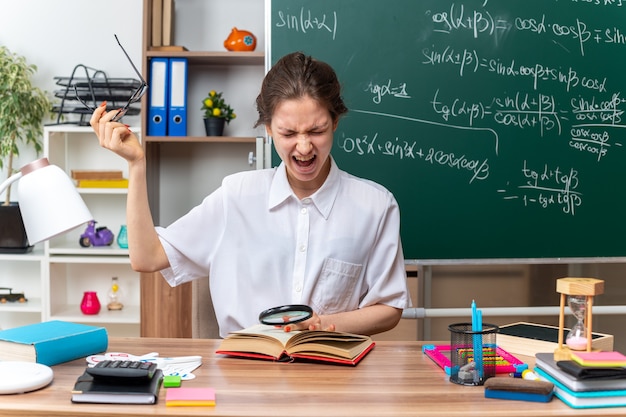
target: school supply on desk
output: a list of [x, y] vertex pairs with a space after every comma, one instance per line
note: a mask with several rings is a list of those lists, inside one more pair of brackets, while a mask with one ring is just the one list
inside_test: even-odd
[[168, 388], [166, 394], [166, 406], [215, 406], [216, 402], [215, 397], [215, 392], [214, 388], [204, 387], [184, 387], [180, 388]]
[[0, 360], [10, 360], [35, 362], [50, 366], [105, 351], [108, 345], [108, 337], [106, 328], [63, 321], [53, 320], [0, 331]]
[[192, 371], [198, 368], [202, 363], [202, 356], [160, 357], [157, 352], [152, 352], [144, 355], [138, 356], [122, 352], [108, 352], [101, 355], [92, 355], [87, 357], [86, 360], [89, 366], [95, 366], [102, 361], [121, 360], [133, 361], [150, 362], [157, 364], [157, 367], [162, 370], [164, 376], [180, 376], [182, 380], [190, 380], [196, 378]]
[[538, 353], [535, 357], [535, 371], [541, 371], [553, 378], [563, 385], [569, 390], [578, 392], [591, 391], [626, 390], [626, 375], [621, 377], [620, 376], [608, 375], [604, 377], [578, 378], [574, 375], [561, 369], [559, 364], [563, 365], [561, 360], [557, 363], [554, 359], [552, 351], [544, 353]]
[[135, 380], [126, 381], [122, 377], [114, 381], [110, 379], [104, 379], [91, 375], [85, 371], [77, 380], [72, 391], [71, 401], [75, 403], [95, 403], [118, 404], [153, 404], [157, 403], [160, 389], [163, 377], [162, 371], [158, 368], [151, 378], [139, 382]]
[[619, 352], [613, 351], [584, 352], [572, 351], [570, 355], [571, 359], [583, 366], [596, 367], [626, 367], [626, 356]]
[[143, 382], [152, 378], [157, 368], [156, 363], [150, 362], [123, 360], [105, 360], [92, 367], [88, 367], [85, 372], [94, 377], [101, 380], [107, 380], [116, 381], [121, 378], [128, 381]]
[[536, 368], [536, 372], [543, 380], [554, 383], [554, 394], [565, 403], [572, 408], [592, 408], [617, 407], [626, 406], [626, 390], [614, 390], [574, 391], [570, 389], [558, 380], [540, 368]]
[[[497, 374], [504, 374], [521, 372], [529, 366], [502, 348], [498, 347], [487, 346], [483, 348], [483, 363], [488, 364], [495, 363], [495, 369]], [[446, 374], [451, 375], [452, 365], [450, 355], [454, 354], [463, 355], [473, 355], [472, 349], [464, 349], [453, 353], [451, 345], [434, 345], [430, 344], [422, 346], [422, 352], [431, 359], [444, 370]]]
[[550, 382], [534, 380], [529, 380], [517, 378], [490, 378], [484, 383], [485, 391], [485, 398], [527, 401], [536, 402], [549, 402], [552, 398], [554, 385]]
[[480, 380], [484, 377], [483, 356], [482, 335], [476, 332], [482, 332], [483, 328], [482, 315], [482, 311], [477, 309], [476, 305], [475, 300], [472, 300], [471, 306], [472, 312], [472, 331], [474, 332], [472, 340], [474, 355], [473, 361], [474, 360], [476, 364], [476, 369]]
[[314, 330], [285, 332], [282, 328], [268, 325], [258, 324], [246, 329], [230, 333], [221, 343], [216, 353], [237, 357], [261, 359], [280, 361], [290, 361], [300, 359], [339, 364], [356, 365], [375, 345], [371, 338], [367, 336], [341, 332], [331, 332]]
[[180, 387], [182, 380], [180, 376], [168, 375], [163, 377], [163, 387], [167, 388], [176, 387]]
[[[499, 326], [499, 330], [497, 338], [499, 346], [514, 354], [533, 356], [538, 353], [543, 352], [553, 352], [558, 346], [558, 327], [525, 322], [517, 322], [511, 324]], [[614, 338], [612, 335], [592, 332], [592, 350], [612, 351]], [[569, 329], [564, 329], [565, 335], [569, 332]]]
[[626, 368], [622, 367], [608, 367], [602, 366], [598, 367], [590, 366], [584, 366], [574, 361], [568, 360], [560, 360], [556, 362], [559, 369], [571, 375], [580, 380], [585, 379], [626, 379]]

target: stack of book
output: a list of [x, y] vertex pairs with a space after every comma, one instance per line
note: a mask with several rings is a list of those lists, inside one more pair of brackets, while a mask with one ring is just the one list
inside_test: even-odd
[[592, 358], [595, 353], [598, 359], [589, 358], [585, 359], [586, 353], [572, 353], [572, 360], [555, 362], [553, 353], [536, 353], [535, 358], [535, 371], [539, 378], [554, 383], [554, 395], [573, 408], [593, 408], [626, 406], [626, 362], [607, 362], [602, 360], [600, 356], [622, 356], [617, 352], [591, 352]]
[[121, 170], [72, 170], [71, 173], [72, 179], [74, 179], [77, 187], [82, 188], [128, 188], [128, 180], [124, 178]]

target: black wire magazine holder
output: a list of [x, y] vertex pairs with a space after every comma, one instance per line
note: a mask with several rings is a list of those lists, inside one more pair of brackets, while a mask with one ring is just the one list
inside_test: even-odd
[[[57, 113], [56, 124], [77, 124], [81, 126], [87, 126], [92, 113], [103, 101], [107, 101], [107, 111], [122, 108], [134, 91], [142, 85], [141, 81], [131, 78], [116, 78], [108, 77], [104, 71], [80, 64], [75, 66], [69, 77], [60, 76], [54, 77], [56, 84], [64, 88], [54, 91], [54, 96], [61, 99], [60, 104], [53, 106], [53, 111]], [[130, 106], [125, 114], [131, 116], [139, 114], [140, 108]], [[63, 120], [66, 114], [78, 115], [80, 119], [72, 121]], [[82, 101], [88, 105], [90, 109], [86, 108]]]

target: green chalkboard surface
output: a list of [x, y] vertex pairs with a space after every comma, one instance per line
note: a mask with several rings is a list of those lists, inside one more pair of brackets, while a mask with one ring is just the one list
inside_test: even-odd
[[607, 0], [315, 0], [273, 0], [268, 8], [270, 62], [291, 51], [302, 51], [333, 65], [342, 83], [344, 98], [350, 110], [337, 129], [332, 153], [340, 167], [356, 175], [380, 182], [395, 194], [402, 212], [401, 234], [407, 260], [449, 259], [626, 257], [626, 2]]

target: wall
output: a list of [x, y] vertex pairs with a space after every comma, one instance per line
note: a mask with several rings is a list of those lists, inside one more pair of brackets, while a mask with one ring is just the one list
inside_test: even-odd
[[[142, 0], [109, 0], [105, 2], [78, 0], [0, 0], [0, 45], [6, 46], [13, 52], [25, 57], [28, 63], [36, 65], [38, 70], [33, 79], [35, 84], [51, 95], [56, 88], [54, 76], [69, 76], [76, 65], [81, 64], [103, 70], [111, 77], [135, 77], [133, 70], [117, 44], [113, 35], [117, 35], [135, 64], [141, 70]], [[36, 158], [36, 153], [23, 151], [14, 167], [18, 168]], [[140, 121], [136, 118], [128, 118], [127, 123], [137, 126]], [[7, 176], [3, 171], [0, 175], [0, 180], [4, 180]], [[12, 197], [18, 197], [14, 187]]]

